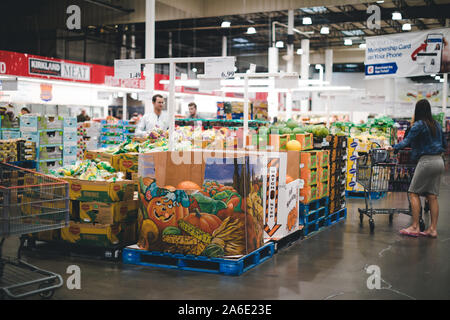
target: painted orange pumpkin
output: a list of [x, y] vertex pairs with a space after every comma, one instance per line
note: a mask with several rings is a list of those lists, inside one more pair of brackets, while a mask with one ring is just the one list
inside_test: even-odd
[[177, 189], [175, 187], [170, 185], [167, 185], [162, 188], [172, 191], [170, 192], [173, 192]]
[[176, 189], [181, 190], [196, 190], [200, 191], [202, 190], [199, 186], [199, 185], [194, 182], [187, 180], [179, 183], [176, 187]]
[[200, 213], [197, 209], [197, 212], [192, 213], [187, 216], [184, 220], [205, 232], [211, 234], [221, 225], [222, 221], [215, 215], [207, 213]]
[[188, 213], [188, 208], [184, 208], [178, 203], [173, 204], [173, 201], [164, 197], [154, 197], [149, 203], [147, 209], [148, 217], [157, 225], [159, 230], [163, 231], [162, 230], [169, 226], [178, 226], [178, 219], [183, 219]]

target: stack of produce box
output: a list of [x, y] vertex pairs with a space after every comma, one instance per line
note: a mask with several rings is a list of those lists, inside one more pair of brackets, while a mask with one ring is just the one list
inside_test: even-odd
[[0, 115], [0, 139], [6, 140], [7, 139], [15, 139], [20, 138], [19, 123], [17, 119], [11, 120], [9, 116], [7, 115]]
[[18, 161], [18, 156], [17, 158], [18, 153], [17, 146], [17, 141], [12, 139], [7, 139], [9, 140], [0, 140], [0, 162], [13, 162]]
[[77, 160], [77, 143], [78, 139], [77, 136], [77, 117], [64, 117], [63, 122], [63, 165], [66, 166], [70, 165], [74, 165]]
[[136, 232], [137, 225], [138, 201], [134, 196], [135, 185], [133, 181], [127, 180], [122, 180], [124, 174], [116, 172], [107, 162], [94, 161], [86, 160], [74, 166], [67, 166], [51, 173], [69, 182], [70, 216], [69, 227], [61, 229], [60, 234], [54, 233], [52, 240], [60, 240], [79, 246], [90, 246], [107, 248], [135, 243], [137, 239]]
[[78, 150], [77, 155], [78, 159], [83, 159], [84, 155], [87, 150], [94, 150], [98, 148], [100, 132], [100, 128], [101, 126], [99, 122], [89, 121], [85, 121], [87, 122], [77, 123], [77, 127]]
[[14, 139], [0, 140], [0, 162], [11, 162], [32, 160], [36, 160], [36, 143], [27, 141], [21, 138], [22, 139]]
[[54, 116], [24, 115], [20, 117], [20, 131], [23, 138], [36, 144], [37, 152], [37, 170], [43, 173], [47, 173], [62, 166], [63, 154], [63, 122], [62, 117]]
[[101, 130], [100, 141], [101, 147], [107, 147], [112, 146], [119, 145], [123, 142], [131, 139], [134, 137], [136, 126], [136, 122], [129, 120], [102, 120], [101, 123], [102, 126]]
[[329, 143], [328, 151], [329, 149], [330, 174], [329, 185], [330, 185], [329, 208], [329, 214], [332, 214], [341, 209], [345, 208], [346, 204], [345, 199], [345, 192], [347, 180], [346, 178], [347, 172], [347, 137], [345, 136], [331, 135], [326, 138]]
[[356, 138], [348, 138], [347, 147], [347, 175], [346, 192], [363, 192], [364, 188], [356, 181], [357, 167], [357, 158], [360, 153], [368, 153], [371, 147], [372, 142], [368, 141], [362, 141]]
[[[244, 102], [240, 102], [234, 101], [232, 102], [218, 102], [217, 105], [217, 118], [220, 119], [234, 120], [237, 119], [243, 120], [244, 116], [243, 114], [244, 110]], [[249, 104], [249, 119], [253, 119], [252, 106], [252, 104]], [[261, 112], [259, 112], [259, 115], [261, 115]]]

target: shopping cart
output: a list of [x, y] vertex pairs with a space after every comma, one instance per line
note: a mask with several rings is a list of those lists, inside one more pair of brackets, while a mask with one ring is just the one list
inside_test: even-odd
[[[402, 214], [411, 215], [411, 206], [408, 189], [414, 173], [415, 167], [415, 163], [411, 161], [411, 154], [410, 150], [400, 150], [398, 154], [392, 157], [389, 151], [382, 149], [374, 148], [367, 153], [360, 155], [357, 159], [356, 181], [364, 187], [365, 209], [359, 208], [360, 220], [361, 226], [363, 223], [363, 218], [366, 214], [369, 218], [370, 231], [373, 232], [375, 225], [373, 216], [377, 214], [389, 214], [389, 223], [392, 223], [394, 214]], [[373, 192], [407, 192], [408, 208], [373, 208], [372, 199]], [[422, 211], [421, 209], [419, 222], [421, 232], [426, 228], [422, 217]]]
[[[24, 298], [31, 295], [38, 294], [43, 298], [47, 299], [52, 297], [56, 289], [62, 286], [63, 282], [61, 276], [52, 272], [40, 269], [22, 260], [21, 253], [25, 240], [25, 235], [32, 233], [55, 230], [67, 226], [69, 217], [68, 204], [68, 184], [64, 181], [29, 170], [4, 163], [0, 163], [0, 288], [0, 299], [7, 297], [14, 299]], [[20, 236], [20, 244], [16, 257], [2, 257], [2, 249], [5, 238], [14, 235]]]

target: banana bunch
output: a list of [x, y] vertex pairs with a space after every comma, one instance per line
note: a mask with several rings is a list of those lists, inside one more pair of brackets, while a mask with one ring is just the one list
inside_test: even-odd
[[258, 194], [257, 192], [252, 192], [248, 195], [247, 204], [247, 213], [251, 214], [252, 217], [256, 218], [257, 222], [263, 223], [263, 209], [262, 200]]
[[61, 238], [71, 243], [73, 243], [77, 242], [80, 238], [80, 234], [75, 234], [71, 232], [70, 233], [69, 227], [67, 227], [61, 229]]
[[244, 224], [242, 220], [237, 219], [231, 220], [231, 217], [227, 217], [222, 223], [213, 233], [213, 238], [211, 242], [220, 246], [224, 249], [225, 255], [240, 255], [244, 254], [246, 248], [244, 234]]

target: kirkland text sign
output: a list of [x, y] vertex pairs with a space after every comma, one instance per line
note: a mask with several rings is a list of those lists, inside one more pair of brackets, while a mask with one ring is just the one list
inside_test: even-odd
[[450, 72], [450, 47], [448, 42], [450, 39], [450, 28], [445, 28], [416, 32], [412, 32], [371, 37], [366, 38], [365, 67], [365, 72], [366, 78], [385, 77], [407, 77]]
[[29, 58], [29, 74], [38, 75], [44, 75], [67, 79], [79, 80], [86, 81], [90, 81], [90, 67], [85, 65], [76, 64], [40, 59], [33, 58]]

